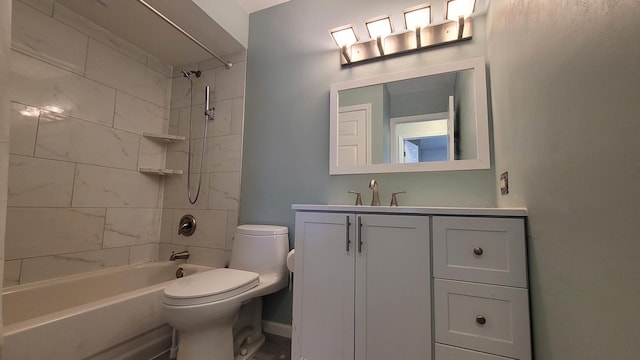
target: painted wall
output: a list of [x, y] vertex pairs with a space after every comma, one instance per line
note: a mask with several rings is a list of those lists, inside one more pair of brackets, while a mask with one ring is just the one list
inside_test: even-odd
[[197, 5], [206, 13], [218, 24], [221, 26], [241, 44], [245, 48], [247, 48], [249, 32], [249, 15], [236, 0], [218, 0], [214, 1], [196, 0], [191, 0]]
[[488, 50], [490, 62], [495, 146], [496, 172], [509, 171], [510, 194], [498, 198], [498, 206], [526, 206], [529, 210], [529, 249], [533, 334], [536, 358], [547, 360], [583, 359], [637, 359], [640, 353], [640, 310], [640, 227], [637, 222], [640, 211], [640, 165], [638, 143], [640, 104], [639, 38], [640, 32], [640, 2], [633, 0], [607, 1], [554, 0], [492, 1], [488, 23]]
[[[364, 21], [382, 14], [392, 14], [395, 29], [402, 29], [401, 10], [416, 5], [415, 1], [356, 0], [352, 1], [328, 0], [289, 1], [276, 7], [251, 14], [247, 68], [247, 83], [240, 216], [240, 223], [282, 224], [289, 227], [291, 244], [293, 245], [294, 213], [291, 209], [292, 203], [349, 204], [355, 200], [345, 192], [353, 190], [362, 192], [365, 204], [371, 199], [368, 183], [371, 178], [377, 178], [382, 201], [388, 204], [392, 191], [408, 190], [408, 194], [398, 197], [401, 204], [441, 206], [495, 206], [495, 175], [493, 170], [399, 174], [380, 174], [345, 176], [329, 176], [329, 89], [331, 83], [389, 73], [457, 60], [486, 55], [485, 20], [480, 16], [474, 23], [474, 40], [454, 46], [442, 47], [433, 50], [345, 68], [341, 68], [338, 49], [328, 33], [329, 29], [346, 24], [354, 23], [360, 36], [365, 34]], [[265, 300], [265, 319], [290, 324], [291, 302], [290, 294], [286, 290]], [[434, 19], [442, 19], [442, 9], [434, 7]]]

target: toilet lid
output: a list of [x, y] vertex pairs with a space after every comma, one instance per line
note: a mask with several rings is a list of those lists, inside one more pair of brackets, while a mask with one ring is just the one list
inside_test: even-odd
[[218, 301], [240, 294], [258, 285], [259, 283], [259, 274], [252, 272], [234, 269], [219, 268], [184, 277], [176, 280], [164, 289], [164, 303], [170, 305], [192, 305]]
[[241, 234], [250, 235], [266, 236], [273, 235], [279, 235], [288, 233], [288, 229], [286, 226], [264, 225], [259, 225], [250, 224], [246, 225], [241, 225], [236, 228], [236, 232]]

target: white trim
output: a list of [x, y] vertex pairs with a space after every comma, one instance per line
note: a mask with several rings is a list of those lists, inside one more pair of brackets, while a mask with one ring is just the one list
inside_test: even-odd
[[[390, 142], [391, 158], [390, 156], [391, 163], [404, 163], [403, 159], [398, 155], [400, 154], [403, 141], [398, 141], [396, 132], [396, 128], [399, 123], [407, 123], [429, 121], [447, 120], [450, 117], [448, 112], [443, 112], [439, 113], [427, 114], [390, 118]], [[416, 137], [440, 135], [447, 135], [447, 133], [442, 134], [440, 133], [431, 133], [427, 134], [417, 133]]]
[[292, 337], [292, 325], [285, 324], [268, 321], [262, 321], [263, 332], [291, 339]]

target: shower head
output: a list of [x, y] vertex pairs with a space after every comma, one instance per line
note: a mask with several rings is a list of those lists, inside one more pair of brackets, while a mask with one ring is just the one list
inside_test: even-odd
[[181, 70], [183, 77], [190, 78], [191, 74], [195, 74], [196, 78], [199, 78], [201, 75], [201, 71], [191, 71]]

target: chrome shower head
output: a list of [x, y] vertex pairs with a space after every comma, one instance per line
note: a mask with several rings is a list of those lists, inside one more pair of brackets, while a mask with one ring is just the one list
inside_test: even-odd
[[183, 77], [190, 78], [191, 74], [195, 74], [196, 78], [199, 78], [201, 75], [201, 71], [191, 71], [181, 70]]

